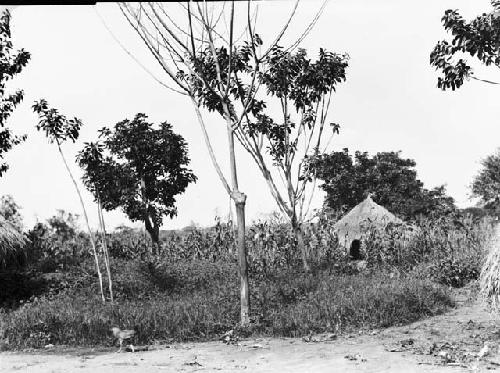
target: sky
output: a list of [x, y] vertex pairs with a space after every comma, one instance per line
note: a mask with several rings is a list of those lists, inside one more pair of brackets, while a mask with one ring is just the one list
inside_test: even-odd
[[[178, 198], [178, 217], [164, 220], [163, 229], [177, 229], [193, 223], [205, 226], [212, 224], [216, 215], [228, 215], [230, 201], [211, 164], [191, 103], [185, 98], [162, 87], [118, 44], [113, 35], [145, 66], [154, 74], [166, 81], [157, 64], [122, 16], [116, 4], [105, 3], [94, 6], [18, 6], [12, 9], [12, 30], [14, 47], [27, 49], [33, 55], [28, 65], [10, 84], [11, 89], [23, 88], [25, 95], [24, 99], [7, 122], [16, 134], [28, 134], [28, 140], [14, 149], [5, 157], [11, 168], [0, 180], [0, 195], [10, 194], [19, 205], [27, 228], [54, 215], [58, 209], [81, 214], [78, 198], [57, 151], [35, 128], [37, 119], [31, 108], [34, 101], [43, 98], [69, 117], [79, 117], [84, 123], [78, 143], [62, 145], [70, 162], [86, 141], [95, 141], [99, 127], [113, 125], [142, 111], [155, 123], [169, 121], [188, 143], [192, 169], [199, 179]], [[313, 29], [300, 45], [314, 56], [320, 47], [350, 56], [346, 82], [338, 86], [329, 115], [329, 121], [341, 124], [340, 133], [331, 143], [331, 150], [367, 151], [372, 154], [382, 151], [401, 151], [403, 157], [415, 159], [419, 178], [428, 189], [444, 184], [459, 207], [471, 206], [470, 184], [480, 168], [480, 161], [500, 146], [498, 86], [471, 81], [455, 92], [443, 92], [436, 88], [437, 74], [429, 64], [429, 54], [436, 42], [446, 37], [440, 20], [446, 9], [456, 8], [468, 19], [491, 9], [489, 0], [438, 0], [418, 2], [403, 0], [331, 0]], [[259, 219], [276, 210], [276, 205], [256, 166], [245, 152], [238, 148], [240, 190], [247, 194], [247, 220]], [[292, 1], [259, 1], [258, 29], [264, 40], [272, 40], [294, 6]], [[302, 0], [283, 43], [296, 39], [321, 5], [318, 0]], [[216, 116], [207, 116], [207, 123], [216, 153], [226, 173], [228, 169], [227, 140], [224, 128]], [[118, 210], [104, 213], [108, 227], [121, 225], [138, 226]], [[90, 194], [81, 186], [92, 226], [97, 226], [97, 209]], [[479, 66], [476, 71], [481, 78], [500, 81], [499, 72]], [[324, 196], [320, 190], [313, 199], [313, 209], [321, 206]], [[74, 162], [69, 163], [78, 180], [82, 173]]]

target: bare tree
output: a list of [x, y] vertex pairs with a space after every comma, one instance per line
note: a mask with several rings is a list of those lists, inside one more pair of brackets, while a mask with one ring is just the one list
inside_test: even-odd
[[[298, 202], [303, 206], [305, 199], [302, 186], [296, 187], [296, 192], [290, 189], [292, 175], [289, 161], [284, 166], [287, 171], [286, 192], [290, 202], [285, 201], [273, 175], [271, 163], [276, 158], [272, 151], [262, 150], [265, 140], [273, 147], [274, 134], [284, 137], [274, 142], [289, 142], [288, 131], [293, 124], [287, 119], [278, 124], [265, 114], [266, 104], [259, 96], [259, 88], [266, 83], [262, 74], [277, 63], [279, 59], [294, 50], [316, 22], [327, 1], [325, 1], [311, 23], [300, 37], [285, 50], [277, 46], [289, 27], [299, 4], [297, 0], [287, 20], [270, 45], [265, 46], [260, 36], [254, 29], [258, 10], [248, 1], [245, 6], [239, 5], [244, 11], [237, 18], [234, 1], [213, 4], [191, 1], [179, 4], [145, 3], [134, 5], [127, 3], [118, 3], [125, 18], [138, 34], [168, 77], [170, 85], [158, 80], [166, 87], [189, 98], [193, 105], [211, 160], [226, 191], [235, 203], [238, 229], [238, 250], [241, 287], [241, 324], [249, 323], [249, 295], [245, 238], [245, 212], [246, 196], [239, 188], [235, 150], [235, 138], [255, 161], [281, 211], [294, 222], [298, 221], [295, 207]], [[213, 150], [204, 120], [202, 108], [218, 113], [222, 117], [227, 132], [231, 185], [223, 173]], [[300, 135], [304, 137], [306, 126], [309, 130], [313, 121], [307, 119], [297, 127]], [[308, 115], [309, 104], [296, 110], [304, 116]], [[318, 108], [325, 108], [325, 100], [313, 100]], [[312, 177], [304, 177], [304, 172], [298, 172], [301, 181], [310, 181]], [[243, 30], [237, 30], [235, 24], [244, 24]], [[324, 118], [319, 121], [321, 128], [325, 123]], [[340, 64], [340, 59], [335, 59], [335, 64]], [[174, 17], [175, 11], [182, 17]], [[290, 154], [292, 146], [285, 151]], [[304, 267], [308, 267], [304, 256]], [[308, 86], [308, 91], [316, 88]], [[279, 131], [274, 131], [275, 127], [280, 127]]]

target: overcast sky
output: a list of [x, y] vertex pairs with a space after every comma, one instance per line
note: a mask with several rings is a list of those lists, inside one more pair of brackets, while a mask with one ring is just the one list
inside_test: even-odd
[[[500, 145], [500, 111], [498, 86], [471, 81], [455, 92], [442, 92], [436, 88], [436, 72], [429, 66], [429, 54], [436, 42], [445, 36], [440, 19], [446, 9], [456, 8], [470, 18], [490, 9], [489, 0], [437, 0], [420, 2], [401, 0], [331, 0], [313, 30], [301, 45], [313, 56], [321, 46], [332, 51], [351, 55], [346, 82], [339, 86], [330, 111], [330, 121], [341, 123], [341, 132], [332, 145], [336, 151], [348, 146], [351, 151], [402, 151], [402, 156], [416, 160], [418, 175], [428, 189], [445, 183], [448, 191], [460, 207], [471, 205], [469, 184], [479, 169], [481, 159], [495, 151]], [[115, 41], [100, 19], [99, 13], [114, 34], [148, 68], [161, 76], [158, 66], [127, 24], [115, 4], [100, 4], [94, 6], [20, 6], [12, 9], [12, 29], [15, 48], [27, 49], [33, 55], [26, 69], [12, 81], [10, 88], [23, 88], [26, 96], [10, 119], [8, 124], [19, 134], [28, 133], [27, 141], [10, 152], [6, 158], [11, 168], [0, 180], [0, 195], [11, 194], [22, 208], [25, 224], [29, 229], [37, 220], [42, 221], [55, 214], [57, 209], [81, 213], [76, 194], [57, 152], [35, 128], [37, 119], [30, 108], [34, 101], [43, 98], [66, 115], [80, 117], [84, 122], [79, 143], [63, 145], [70, 161], [84, 142], [94, 140], [100, 127], [113, 125], [142, 111], [154, 122], [169, 121], [188, 142], [192, 168], [199, 180], [187, 189], [178, 201], [179, 215], [172, 220], [165, 219], [163, 229], [181, 228], [193, 221], [202, 225], [211, 225], [216, 214], [228, 214], [229, 199], [212, 167], [191, 105], [186, 98], [168, 91], [152, 79]], [[256, 167], [247, 155], [241, 152], [238, 156], [241, 190], [248, 195], [247, 216], [250, 221], [275, 210], [275, 204]], [[258, 28], [265, 41], [272, 38], [292, 8], [292, 1], [259, 2]], [[304, 0], [299, 8], [287, 40], [297, 37], [319, 8], [320, 1]], [[215, 117], [208, 121], [221, 164], [227, 169], [226, 135]], [[121, 212], [117, 211], [105, 214], [108, 225], [112, 227], [122, 224], [133, 225]], [[480, 68], [476, 73], [485, 79], [500, 80], [497, 71]], [[96, 208], [89, 193], [85, 192], [93, 225], [97, 223]], [[321, 206], [323, 195], [318, 192], [313, 207]], [[75, 174], [81, 176], [78, 166], [71, 164]]]

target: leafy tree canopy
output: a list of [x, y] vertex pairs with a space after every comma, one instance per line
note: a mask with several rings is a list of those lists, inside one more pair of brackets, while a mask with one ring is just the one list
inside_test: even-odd
[[491, 83], [493, 82], [477, 78], [473, 76], [473, 70], [463, 55], [469, 55], [475, 58], [485, 65], [500, 67], [500, 1], [496, 0], [491, 0], [493, 8], [491, 12], [483, 14], [468, 22], [463, 18], [457, 10], [447, 10], [442, 18], [444, 28], [452, 34], [452, 38], [451, 42], [444, 40], [437, 43], [430, 55], [430, 64], [443, 73], [438, 79], [438, 87], [445, 90], [450, 88], [454, 90], [462, 85], [465, 79], [473, 78]]
[[182, 136], [173, 132], [171, 124], [167, 122], [161, 123], [158, 129], [148, 122], [146, 114], [137, 114], [133, 120], [125, 120], [118, 123], [111, 129], [105, 127], [100, 130], [99, 141], [87, 143], [77, 157], [78, 162], [84, 171], [83, 180], [86, 186], [101, 203], [104, 209], [112, 210], [120, 207], [132, 221], [143, 221], [154, 242], [159, 241], [159, 230], [163, 216], [174, 217], [177, 213], [176, 196], [184, 192], [190, 182], [195, 182], [197, 178], [187, 166], [189, 162], [187, 144]]
[[[215, 111], [224, 117], [228, 117], [237, 122], [248, 136], [250, 145], [259, 142], [258, 135], [264, 135], [268, 141], [267, 149], [276, 165], [282, 165], [286, 156], [293, 158], [297, 150], [298, 136], [292, 136], [292, 130], [301, 127], [310, 131], [314, 128], [317, 120], [318, 103], [322, 102], [325, 96], [335, 91], [335, 86], [346, 79], [346, 69], [348, 65], [348, 56], [333, 53], [321, 48], [316, 61], [312, 60], [304, 49], [300, 48], [295, 52], [289, 51], [280, 46], [274, 46], [267, 55], [257, 58], [256, 49], [263, 43], [259, 35], [255, 34], [254, 43], [245, 42], [234, 50], [231, 56], [225, 47], [216, 48], [217, 61], [209, 47], [199, 52], [193, 59], [192, 64], [193, 74], [187, 74], [181, 70], [178, 74], [179, 79], [190, 83], [194, 94], [209, 111]], [[256, 97], [255, 80], [266, 88], [268, 98], [277, 97], [283, 106], [291, 102], [292, 107], [284, 109], [286, 119], [274, 119], [265, 113], [267, 105], [266, 101]], [[221, 80], [228, 82], [226, 94], [222, 98], [218, 91], [218, 73]], [[289, 115], [292, 108], [302, 116], [297, 124]], [[234, 104], [240, 102], [243, 112], [239, 112]], [[228, 105], [228, 113], [224, 112], [223, 105], [224, 100]], [[338, 124], [331, 123], [333, 130], [338, 132]], [[307, 131], [299, 129], [299, 134]], [[220, 71], [215, 68], [218, 62]], [[248, 149], [248, 144], [242, 143]]]
[[[321, 48], [317, 60], [313, 62], [308, 56], [306, 50], [300, 49], [294, 54], [278, 46], [272, 49], [269, 55], [267, 63], [268, 69], [259, 76], [259, 80], [266, 87], [268, 95], [278, 98], [282, 104], [286, 106], [289, 101], [300, 116], [300, 121], [295, 122], [290, 114], [291, 109], [284, 107], [283, 113], [286, 119], [276, 120], [263, 113], [257, 114], [255, 123], [249, 122], [247, 130], [251, 133], [257, 132], [266, 136], [269, 142], [269, 152], [277, 164], [286, 164], [288, 159], [293, 159], [297, 150], [300, 134], [310, 140], [315, 127], [319, 127], [319, 136], [316, 143], [306, 147], [317, 153], [325, 118], [323, 116], [330, 102], [331, 93], [336, 90], [335, 86], [346, 79], [346, 69], [348, 65], [348, 57], [327, 51]], [[338, 133], [339, 124], [331, 123], [334, 132]], [[298, 128], [298, 135], [294, 137], [290, 135], [294, 128]], [[321, 111], [317, 110], [321, 103]], [[315, 126], [319, 119], [320, 124]]]
[[15, 93], [7, 94], [6, 89], [7, 82], [22, 71], [27, 64], [30, 58], [30, 53], [22, 49], [15, 52], [11, 39], [10, 22], [11, 17], [9, 11], [5, 10], [0, 17], [0, 178], [8, 169], [8, 164], [3, 161], [6, 153], [14, 147], [26, 139], [26, 135], [18, 136], [14, 135], [10, 128], [6, 128], [6, 123], [16, 106], [22, 101], [24, 94], [22, 90], [17, 90]]
[[82, 123], [79, 118], [67, 119], [65, 115], [60, 114], [58, 110], [54, 108], [50, 108], [47, 101], [44, 98], [39, 101], [34, 103], [32, 107], [34, 112], [38, 114], [39, 118], [39, 122], [36, 127], [38, 131], [44, 131], [47, 138], [49, 139], [50, 143], [55, 143], [59, 146], [68, 139], [74, 143], [78, 139], [80, 130]]
[[79, 215], [64, 211], [65, 210], [57, 210], [57, 214], [48, 219], [47, 222], [49, 228], [52, 233], [63, 241], [67, 241], [72, 239], [78, 234], [79, 230], [78, 225]]
[[472, 191], [472, 196], [480, 198], [487, 210], [491, 210], [500, 215], [500, 148], [496, 153], [488, 156], [481, 162], [482, 168], [478, 174], [474, 179], [471, 187]]
[[11, 223], [21, 232], [23, 228], [23, 221], [22, 216], [20, 212], [21, 207], [16, 203], [11, 195], [5, 195], [0, 198], [0, 216]]
[[401, 158], [399, 152], [381, 152], [371, 157], [365, 152], [356, 151], [353, 158], [346, 147], [343, 151], [320, 155], [310, 165], [316, 172], [319, 179], [324, 181], [321, 187], [327, 193], [324, 206], [337, 212], [344, 213], [355, 206], [371, 194], [375, 202], [383, 206], [393, 213], [405, 219], [410, 219], [419, 215], [442, 214], [454, 211], [455, 207], [453, 199], [445, 194], [445, 187], [441, 186], [430, 190], [425, 189], [422, 182], [418, 179], [414, 168], [416, 164], [414, 160]]

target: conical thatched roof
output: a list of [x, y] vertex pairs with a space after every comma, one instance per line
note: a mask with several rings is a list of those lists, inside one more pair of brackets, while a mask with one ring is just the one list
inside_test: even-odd
[[19, 231], [16, 227], [2, 217], [0, 215], [0, 266], [3, 264], [8, 256], [14, 253], [22, 248], [26, 241], [26, 238], [23, 233]]
[[383, 207], [374, 202], [369, 195], [366, 199], [356, 206], [336, 223], [333, 228], [338, 237], [341, 244], [347, 247], [351, 244], [352, 240], [359, 239], [362, 237], [363, 233], [370, 229], [377, 228], [384, 228], [390, 223], [403, 224], [402, 220], [398, 218]]

